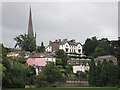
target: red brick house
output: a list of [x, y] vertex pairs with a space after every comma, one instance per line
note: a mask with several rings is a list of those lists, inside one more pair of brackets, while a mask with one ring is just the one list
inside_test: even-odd
[[115, 56], [109, 55], [107, 56], [100, 56], [96, 58], [95, 59], [96, 64], [99, 60], [100, 61], [103, 62], [106, 58], [107, 62], [111, 60], [113, 61], [114, 65], [117, 65], [117, 58]]

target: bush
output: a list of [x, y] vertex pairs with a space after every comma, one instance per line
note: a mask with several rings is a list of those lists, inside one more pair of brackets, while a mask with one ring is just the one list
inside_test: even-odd
[[36, 82], [38, 87], [43, 87], [47, 85], [46, 77], [43, 73], [42, 71], [37, 77], [36, 75]]
[[87, 73], [81, 71], [77, 71], [76, 76], [79, 77], [83, 78], [87, 78]]

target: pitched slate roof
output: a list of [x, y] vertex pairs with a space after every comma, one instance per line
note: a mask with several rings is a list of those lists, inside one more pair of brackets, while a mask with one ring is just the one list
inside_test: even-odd
[[96, 58], [110, 58], [112, 56], [110, 55], [106, 56], [100, 56]]
[[63, 45], [68, 41], [63, 42], [63, 41], [58, 43], [61, 45]]

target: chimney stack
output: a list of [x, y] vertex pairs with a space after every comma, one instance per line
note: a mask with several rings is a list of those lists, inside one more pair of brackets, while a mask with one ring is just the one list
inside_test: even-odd
[[59, 39], [59, 42], [61, 42], [61, 39]]

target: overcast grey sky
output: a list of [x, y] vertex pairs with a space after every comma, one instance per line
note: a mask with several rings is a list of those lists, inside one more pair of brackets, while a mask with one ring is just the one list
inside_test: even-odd
[[91, 37], [95, 36], [99, 39], [100, 38], [108, 38], [109, 40], [113, 40], [117, 39], [118, 35], [118, 3], [116, 2], [84, 2], [86, 3], [80, 2], [74, 2], [76, 3], [70, 2], [41, 2], [37, 3], [37, 2], [28, 3], [22, 2], [24, 3], [12, 3], [4, 2], [6, 3], [2, 3], [2, 35], [3, 44], [7, 47], [14, 47], [15, 43], [15, 41], [13, 41], [13, 38], [21, 34], [27, 33], [28, 27], [29, 12], [30, 6], [31, 4], [32, 12], [32, 17], [34, 33], [35, 31], [37, 34], [37, 46], [38, 44], [39, 46], [42, 41], [47, 45], [50, 40], [53, 41], [56, 39], [65, 39], [63, 38], [71, 39], [75, 39], [83, 44], [87, 38], [91, 38]]

